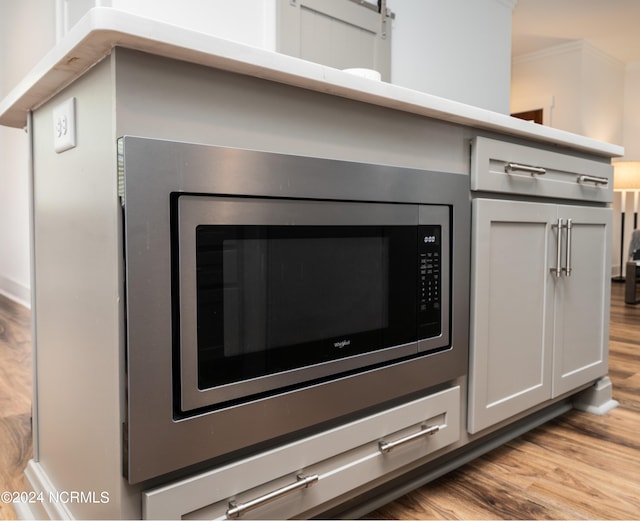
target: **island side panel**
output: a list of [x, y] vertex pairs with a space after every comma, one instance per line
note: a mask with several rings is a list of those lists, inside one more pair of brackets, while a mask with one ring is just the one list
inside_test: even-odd
[[[113, 127], [113, 80], [109, 57], [78, 80], [34, 112], [34, 234], [35, 238], [36, 324], [37, 440], [39, 447], [39, 461], [34, 464], [49, 480], [54, 494], [63, 494], [52, 505], [78, 518], [121, 518], [122, 471], [121, 416], [123, 408], [122, 257], [116, 167], [116, 146]], [[62, 153], [54, 152], [53, 108], [71, 97], [75, 97], [76, 111], [77, 146]], [[65, 494], [75, 491], [90, 493], [81, 500], [69, 500]]]

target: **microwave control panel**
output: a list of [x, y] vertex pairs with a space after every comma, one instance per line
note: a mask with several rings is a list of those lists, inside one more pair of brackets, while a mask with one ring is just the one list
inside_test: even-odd
[[435, 336], [441, 333], [441, 288], [442, 284], [441, 275], [441, 225], [424, 225], [419, 227], [418, 262], [418, 321], [419, 333], [422, 338]]

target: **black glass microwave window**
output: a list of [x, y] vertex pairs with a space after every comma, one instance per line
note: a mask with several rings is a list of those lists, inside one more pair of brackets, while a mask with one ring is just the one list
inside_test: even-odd
[[441, 329], [439, 306], [439, 269], [433, 270], [440, 256], [439, 226], [271, 226], [246, 225], [201, 225], [196, 228], [198, 388], [205, 389], [382, 349], [414, 341], [420, 336]]

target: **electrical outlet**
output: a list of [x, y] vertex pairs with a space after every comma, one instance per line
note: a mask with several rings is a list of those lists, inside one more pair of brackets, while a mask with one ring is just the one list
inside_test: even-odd
[[75, 147], [76, 143], [75, 98], [72, 97], [56, 106], [53, 110], [54, 138], [54, 149], [56, 153], [60, 153]]

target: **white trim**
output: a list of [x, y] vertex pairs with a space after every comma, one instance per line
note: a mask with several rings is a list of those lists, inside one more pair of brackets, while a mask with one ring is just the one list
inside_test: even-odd
[[613, 65], [624, 69], [626, 64], [622, 61], [616, 58], [609, 54], [605, 51], [590, 43], [589, 41], [583, 40], [583, 47], [584, 51], [609, 62]]
[[[28, 512], [34, 516], [33, 519], [43, 519], [42, 513], [46, 514], [49, 519], [64, 519], [71, 520], [75, 519], [64, 503], [60, 502], [49, 502], [49, 498], [58, 496], [58, 492], [51, 483], [47, 475], [38, 462], [30, 459], [25, 470], [25, 480], [28, 488], [42, 498], [34, 503], [35, 507], [28, 506]], [[27, 515], [26, 518], [32, 518]]]
[[636, 61], [638, 62], [632, 62], [626, 63], [625, 68], [626, 72], [635, 72], [640, 71], [640, 61]]
[[569, 42], [547, 47], [543, 49], [515, 56], [512, 59], [512, 64], [517, 64], [529, 62], [570, 53], [581, 51], [583, 47], [583, 40], [575, 40]]
[[31, 292], [28, 286], [0, 274], [0, 293], [9, 299], [29, 309], [31, 308]]
[[568, 42], [552, 46], [536, 51], [519, 55], [512, 58], [512, 65], [524, 63], [576, 52], [587, 52], [591, 54], [607, 60], [616, 65], [621, 67], [625, 67], [625, 63], [607, 53], [586, 40], [573, 40]]
[[56, 44], [60, 42], [63, 38], [66, 33], [66, 15], [65, 17], [66, 9], [66, 0], [55, 0], [55, 26]]

